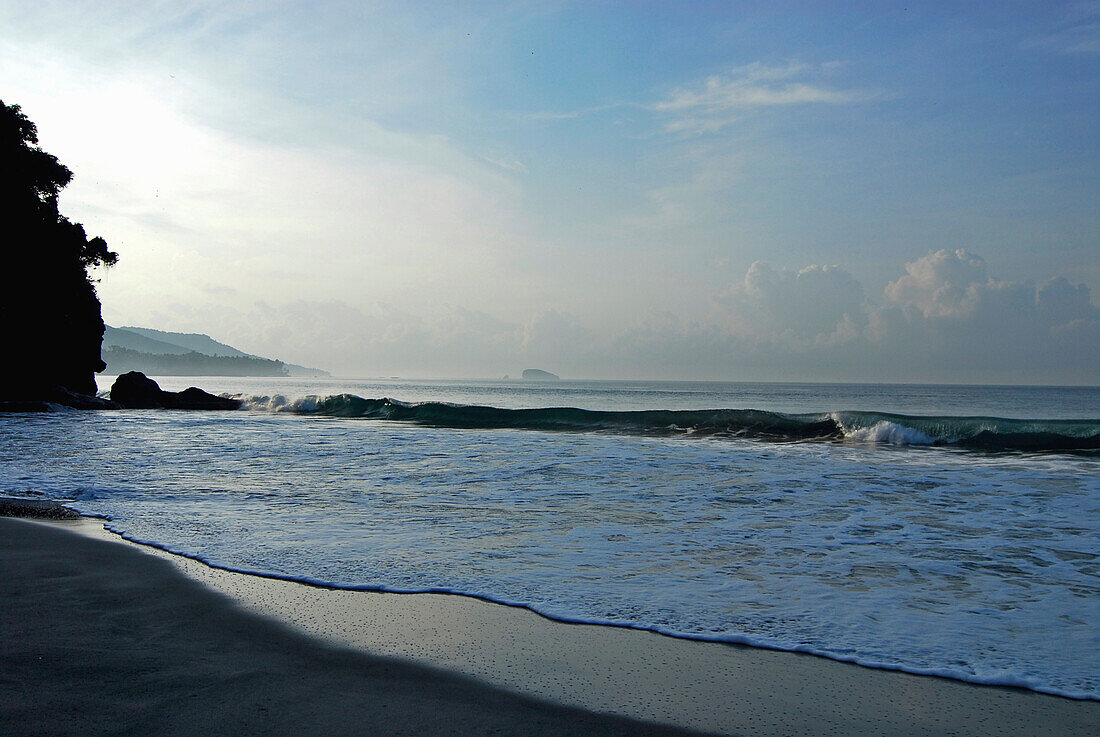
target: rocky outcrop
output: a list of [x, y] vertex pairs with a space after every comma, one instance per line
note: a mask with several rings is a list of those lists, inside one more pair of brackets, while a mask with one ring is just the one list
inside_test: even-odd
[[139, 372], [129, 372], [118, 377], [111, 389], [111, 400], [126, 409], [174, 409], [197, 410], [235, 410], [240, 408], [240, 403], [236, 400], [211, 394], [193, 386], [181, 392], [170, 392], [162, 390], [156, 382]]
[[56, 520], [73, 520], [82, 518], [79, 513], [54, 501], [2, 497], [0, 501], [0, 516]]
[[119, 376], [112, 386], [110, 394], [111, 400], [128, 409], [147, 409], [160, 408], [164, 406], [160, 400], [160, 395], [165, 394], [156, 382], [139, 372], [129, 372]]
[[168, 401], [165, 408], [174, 409], [219, 410], [239, 410], [241, 405], [238, 400], [210, 394], [196, 387], [191, 387], [178, 393], [166, 392], [162, 393]]
[[83, 410], [116, 409], [121, 408], [114, 402], [94, 395], [75, 392], [58, 385], [51, 386], [36, 386], [17, 388], [7, 393], [16, 398], [0, 397], [0, 412], [49, 412], [60, 406]]

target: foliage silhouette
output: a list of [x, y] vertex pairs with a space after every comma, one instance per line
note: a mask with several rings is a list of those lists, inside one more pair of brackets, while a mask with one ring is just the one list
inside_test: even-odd
[[7, 105], [0, 99], [0, 256], [5, 266], [7, 284], [0, 291], [0, 325], [5, 345], [3, 364], [0, 368], [0, 399], [54, 399], [59, 387], [76, 393], [95, 394], [94, 373], [106, 368], [99, 354], [105, 326], [89, 268], [113, 265], [118, 259], [101, 237], [88, 238], [83, 226], [59, 214], [58, 194], [72, 180], [72, 172], [54, 156], [38, 148], [37, 129], [17, 105]]
[[185, 354], [153, 354], [112, 346], [101, 353], [107, 364], [107, 373], [120, 375], [132, 371], [165, 376], [289, 376], [288, 368], [280, 361], [248, 356], [211, 356], [193, 351]]

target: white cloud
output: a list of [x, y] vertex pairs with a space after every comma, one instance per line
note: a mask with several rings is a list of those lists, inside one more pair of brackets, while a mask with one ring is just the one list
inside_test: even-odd
[[799, 362], [805, 373], [820, 378], [845, 379], [1036, 382], [1094, 383], [1100, 379], [1100, 310], [1091, 303], [1089, 289], [1060, 277], [1037, 287], [1033, 282], [1000, 281], [990, 277], [984, 259], [964, 250], [938, 250], [905, 265], [905, 274], [887, 285], [877, 305], [864, 299], [862, 287], [849, 273], [835, 267], [812, 266], [796, 271], [754, 263], [745, 278], [718, 298], [727, 333], [738, 339], [735, 349], [753, 356], [752, 364], [781, 366]]
[[835, 63], [827, 63], [815, 67], [795, 62], [784, 65], [771, 65], [756, 62], [734, 68], [722, 75], [712, 75], [699, 83], [675, 88], [665, 97], [655, 102], [614, 102], [566, 112], [541, 111], [525, 115], [530, 120], [572, 120], [609, 111], [635, 109], [657, 114], [664, 120], [664, 131], [674, 133], [714, 133], [734, 123], [753, 110], [816, 104], [843, 104], [859, 100], [863, 96], [854, 92], [833, 89], [810, 81], [813, 77], [834, 71], [839, 66]]
[[625, 108], [637, 108], [646, 109], [645, 105], [629, 102], [611, 103], [589, 107], [582, 109], [562, 112], [542, 111], [527, 114], [522, 117], [531, 120], [571, 120], [590, 115]]
[[737, 121], [748, 111], [766, 108], [814, 104], [840, 104], [854, 101], [858, 97], [852, 92], [834, 90], [811, 82], [805, 79], [817, 70], [795, 62], [780, 66], [770, 66], [758, 62], [734, 68], [728, 74], [711, 76], [700, 85], [675, 89], [667, 98], [651, 105], [651, 109], [670, 118], [666, 125], [667, 131], [702, 133], [718, 131]]
[[887, 285], [885, 292], [887, 298], [896, 303], [917, 309], [926, 317], [952, 317], [973, 310], [978, 297], [973, 286], [987, 283], [986, 266], [984, 260], [969, 253], [964, 248], [954, 251], [940, 250], [906, 265], [906, 275]]
[[965, 251], [938, 251], [906, 265], [906, 274], [886, 288], [887, 305], [872, 314], [871, 337], [879, 344], [905, 357], [919, 370], [939, 370], [953, 376], [982, 375], [999, 376], [1006, 381], [1056, 381], [1094, 383], [1100, 380], [1100, 309], [1092, 305], [1086, 285], [1073, 285], [1064, 278], [1055, 278], [1037, 287], [1033, 282], [1001, 281], [988, 276], [983, 260]]

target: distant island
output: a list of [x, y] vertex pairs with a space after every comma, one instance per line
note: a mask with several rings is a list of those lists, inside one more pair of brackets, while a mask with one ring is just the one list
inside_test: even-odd
[[522, 377], [524, 380], [535, 381], [556, 381], [560, 380], [560, 377], [550, 372], [544, 370], [533, 368], [523, 370]]
[[331, 375], [327, 371], [291, 364], [246, 353], [203, 334], [177, 333], [129, 326], [121, 328], [106, 326], [103, 341], [102, 357], [107, 365], [105, 373], [119, 375], [132, 371], [155, 375], [208, 376], [322, 377]]

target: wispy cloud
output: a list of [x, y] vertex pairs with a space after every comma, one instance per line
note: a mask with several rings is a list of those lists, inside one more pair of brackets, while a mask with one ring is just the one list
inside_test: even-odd
[[836, 90], [808, 81], [821, 68], [793, 62], [780, 66], [770, 66], [757, 62], [734, 68], [728, 74], [711, 76], [699, 85], [677, 88], [666, 98], [650, 106], [653, 111], [670, 117], [665, 128], [670, 131], [703, 133], [717, 131], [735, 122], [748, 112], [764, 108], [816, 104], [841, 104], [855, 101], [859, 96], [852, 92]]
[[549, 111], [541, 111], [527, 114], [523, 117], [533, 120], [568, 120], [617, 109], [628, 108], [649, 109], [648, 105], [632, 102], [617, 102], [575, 110], [559, 112]]
[[1065, 54], [1100, 54], [1100, 22], [1083, 24], [1062, 30], [1042, 40], [1038, 45], [1042, 47], [1049, 48]]
[[816, 104], [842, 104], [857, 101], [862, 96], [854, 92], [838, 90], [810, 82], [813, 77], [832, 70], [837, 66], [836, 62], [813, 66], [794, 62], [774, 66], [757, 62], [733, 68], [726, 74], [710, 76], [701, 83], [676, 88], [664, 98], [653, 102], [619, 102], [562, 112], [546, 111], [531, 113], [524, 117], [534, 120], [572, 120], [612, 110], [634, 108], [665, 118], [664, 129], [668, 132], [707, 133], [715, 132], [732, 124], [750, 111], [764, 108]]
[[481, 158], [490, 164], [506, 171], [516, 173], [528, 173], [528, 168], [523, 162], [516, 159], [504, 156], [489, 155], [485, 155]]
[[1091, 0], [1073, 4], [1063, 11], [1061, 20], [1057, 27], [1043, 36], [1026, 40], [1023, 45], [1027, 47], [1033, 47], [1068, 55], [1091, 54], [1100, 54], [1100, 2]]

